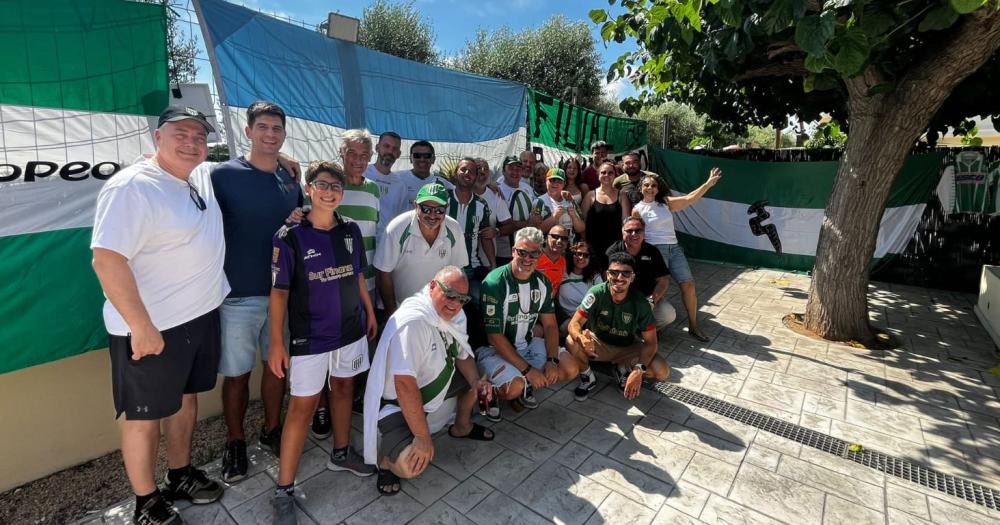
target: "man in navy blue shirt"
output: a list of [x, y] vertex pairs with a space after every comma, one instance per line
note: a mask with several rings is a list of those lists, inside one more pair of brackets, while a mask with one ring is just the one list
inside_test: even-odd
[[[223, 375], [223, 412], [228, 431], [228, 439], [223, 458], [223, 480], [230, 483], [243, 478], [247, 471], [246, 440], [243, 425], [249, 399], [249, 378], [256, 363], [259, 347], [262, 361], [267, 361], [269, 346], [268, 300], [271, 286], [270, 262], [273, 236], [294, 208], [303, 204], [302, 191], [295, 177], [279, 164], [278, 157], [286, 135], [284, 110], [273, 103], [258, 101], [248, 107], [245, 132], [251, 143], [249, 155], [218, 165], [211, 174], [215, 193], [222, 212], [226, 248], [224, 269], [232, 290], [221, 308], [222, 352], [219, 372]], [[280, 413], [285, 383], [265, 367], [260, 388], [266, 417], [259, 442], [277, 454], [280, 450]]]

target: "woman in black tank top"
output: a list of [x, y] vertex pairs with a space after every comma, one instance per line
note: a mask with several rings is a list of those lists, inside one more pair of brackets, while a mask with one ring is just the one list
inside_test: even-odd
[[612, 183], [616, 175], [614, 164], [610, 161], [605, 161], [598, 168], [600, 185], [585, 196], [582, 208], [585, 215], [585, 228], [586, 239], [591, 245], [595, 259], [602, 271], [606, 266], [606, 257], [605, 252], [610, 245], [621, 239], [622, 209], [618, 190], [612, 187]]

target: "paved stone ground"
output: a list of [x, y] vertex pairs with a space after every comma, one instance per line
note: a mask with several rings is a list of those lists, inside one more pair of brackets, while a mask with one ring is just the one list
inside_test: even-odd
[[[378, 496], [373, 480], [324, 470], [330, 443], [308, 443], [299, 474], [300, 523], [621, 523], [735, 523], [848, 524], [1000, 523], [1000, 514], [710, 413], [645, 391], [635, 402], [628, 402], [608, 384], [583, 404], [573, 401], [572, 384], [538, 393], [540, 408], [518, 414], [506, 409], [494, 443], [480, 443], [437, 436], [435, 461], [419, 481], [403, 483], [403, 493], [391, 498]], [[807, 339], [782, 327], [781, 315], [803, 310], [809, 277], [696, 263], [703, 327], [713, 340], [703, 345], [686, 336], [680, 318], [660, 346], [675, 371], [670, 381], [726, 401], [1000, 489], [999, 379], [986, 371], [995, 364], [994, 347], [972, 312], [974, 296], [879, 283], [870, 290], [874, 322], [898, 334], [906, 346], [896, 351], [868, 351]], [[229, 488], [219, 504], [181, 508], [188, 523], [271, 523], [270, 499], [277, 471], [275, 458], [253, 448], [251, 477]], [[127, 523], [133, 507], [127, 502], [80, 522]], [[681, 310], [675, 286], [671, 300]], [[207, 466], [217, 476], [218, 461]]]

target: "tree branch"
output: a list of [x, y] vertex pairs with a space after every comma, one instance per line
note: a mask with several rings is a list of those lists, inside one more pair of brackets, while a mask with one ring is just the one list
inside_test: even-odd
[[767, 77], [798, 77], [805, 76], [808, 72], [804, 66], [804, 59], [798, 59], [793, 61], [770, 63], [756, 68], [750, 69], [741, 74], [734, 77], [732, 81], [737, 82], [758, 78]]

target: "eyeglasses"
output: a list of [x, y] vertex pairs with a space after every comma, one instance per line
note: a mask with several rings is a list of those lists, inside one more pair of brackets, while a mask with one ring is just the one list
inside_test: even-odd
[[411, 158], [416, 159], [430, 159], [435, 155], [432, 153], [411, 153]]
[[423, 204], [419, 204], [419, 208], [422, 213], [426, 214], [441, 215], [445, 215], [446, 211], [445, 207], [441, 206], [428, 206]]
[[452, 289], [440, 281], [438, 280], [434, 280], [438, 287], [442, 290], [443, 294], [447, 300], [456, 301], [463, 305], [469, 302], [473, 298], [469, 295], [460, 293]]
[[645, 230], [641, 229], [627, 229], [623, 232], [629, 235], [637, 235], [641, 234]]
[[537, 250], [529, 251], [529, 250], [514, 248], [514, 250], [520, 258], [527, 258], [536, 259], [540, 257], [541, 251]]
[[548, 237], [557, 241], [561, 241], [563, 242], [568, 241], [569, 237], [568, 236], [553, 234], [549, 233]]
[[572, 255], [576, 257], [585, 258], [589, 258], [591, 257], [590, 253], [586, 252], [572, 252]]
[[329, 182], [320, 180], [316, 180], [312, 182], [311, 181], [310, 186], [317, 190], [322, 191], [335, 191], [339, 192], [344, 190], [343, 185], [337, 182]]
[[201, 196], [196, 187], [189, 182], [191, 181], [186, 181], [189, 188], [189, 196], [194, 203], [197, 208], [201, 211], [206, 211], [207, 206], [204, 200]]
[[628, 279], [633, 276], [634, 272], [629, 270], [612, 270], [608, 269], [607, 272], [609, 277], [613, 278], [617, 278], [622, 277], [620, 278]]

